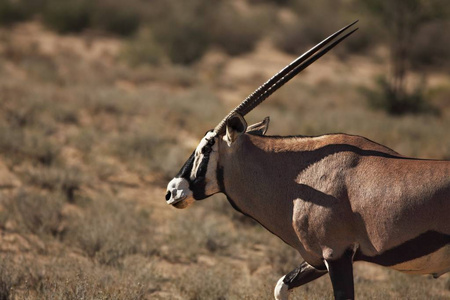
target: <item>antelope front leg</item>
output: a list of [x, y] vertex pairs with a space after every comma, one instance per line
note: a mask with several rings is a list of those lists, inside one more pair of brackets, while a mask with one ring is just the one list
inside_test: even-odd
[[319, 270], [310, 265], [306, 262], [302, 262], [300, 266], [295, 269], [279, 279], [274, 291], [274, 295], [276, 300], [288, 300], [288, 297], [290, 290], [305, 284], [320, 277], [327, 273], [327, 270]]
[[332, 284], [335, 298], [335, 300], [341, 300], [354, 299], [353, 264], [353, 251], [346, 251], [341, 258], [334, 260], [325, 260], [326, 264]]

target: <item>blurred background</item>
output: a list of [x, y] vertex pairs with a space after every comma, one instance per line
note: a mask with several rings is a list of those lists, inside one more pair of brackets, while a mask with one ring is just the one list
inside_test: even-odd
[[[233, 210], [222, 195], [214, 196], [185, 211], [178, 211], [164, 204], [165, 187], [193, 150], [206, 130], [214, 127], [233, 107], [285, 65], [331, 33], [358, 18], [360, 30], [293, 80], [246, 117], [249, 124], [271, 115], [270, 135], [316, 135], [339, 132], [362, 135], [406, 155], [424, 158], [450, 159], [450, 3], [445, 0], [309, 0], [198, 0], [186, 1], [164, 0], [0, 0], [0, 299], [272, 299], [272, 291], [279, 277], [295, 268], [302, 261], [298, 254], [258, 225]], [[450, 299], [450, 278], [447, 274], [437, 280], [422, 276], [409, 276], [358, 262], [355, 266], [356, 296], [360, 299]], [[332, 299], [331, 284], [326, 276], [294, 291], [292, 299]]]

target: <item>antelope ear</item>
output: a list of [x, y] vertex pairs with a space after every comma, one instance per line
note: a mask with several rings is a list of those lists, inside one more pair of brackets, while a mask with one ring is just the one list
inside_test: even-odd
[[243, 117], [243, 116], [238, 113], [234, 113], [230, 118], [229, 117], [226, 123], [226, 140], [229, 147], [232, 143], [241, 135], [246, 132], [247, 127], [247, 123]]
[[262, 121], [249, 126], [246, 131], [247, 133], [257, 135], [265, 135], [267, 131], [269, 126], [270, 119], [271, 118], [267, 117]]

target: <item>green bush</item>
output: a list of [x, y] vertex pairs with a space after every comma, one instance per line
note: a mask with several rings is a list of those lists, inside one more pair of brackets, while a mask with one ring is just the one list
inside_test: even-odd
[[411, 92], [406, 92], [402, 94], [397, 93], [388, 81], [383, 77], [379, 77], [377, 80], [378, 90], [362, 89], [361, 91], [367, 98], [369, 105], [374, 108], [383, 110], [392, 115], [401, 115], [410, 113], [415, 114], [425, 113], [438, 114], [437, 109], [428, 102], [426, 100], [424, 93], [425, 88], [423, 84], [419, 84], [415, 90]]
[[335, 1], [336, 3], [329, 3], [325, 0], [321, 0], [306, 2], [305, 1], [293, 0], [289, 5], [292, 12], [295, 12], [295, 17], [282, 22], [275, 34], [275, 44], [283, 51], [293, 54], [298, 54], [304, 51], [305, 48], [317, 43], [330, 34], [330, 28], [339, 28], [341, 18], [339, 13], [341, 9], [338, 3], [343, 1]]
[[450, 59], [450, 32], [446, 29], [450, 26], [450, 21], [436, 21], [429, 24], [424, 25], [417, 33], [411, 48], [411, 60], [413, 67], [419, 69], [424, 66], [430, 67], [443, 66]]
[[297, 55], [303, 51], [308, 45], [309, 41], [305, 39], [303, 30], [301, 28], [301, 23], [297, 18], [295, 21], [291, 21], [280, 25], [276, 31], [274, 35], [274, 43], [277, 48], [287, 53]]
[[[299, 55], [308, 48], [318, 43], [338, 29], [343, 27], [356, 19], [359, 13], [358, 8], [352, 1], [336, 1], [332, 2], [327, 0], [307, 1], [298, 1], [292, 0], [289, 5], [291, 9], [295, 14], [294, 17], [287, 20], [283, 20], [274, 33], [274, 37], [275, 45], [281, 50], [290, 54]], [[365, 51], [373, 42], [377, 40], [380, 33], [376, 23], [370, 23], [367, 19], [356, 25], [362, 29], [354, 34], [343, 43], [333, 50], [334, 53], [343, 54], [350, 52], [356, 53]]]
[[164, 16], [157, 19], [151, 24], [151, 28], [155, 35], [155, 39], [162, 47], [172, 62], [176, 64], [191, 64], [197, 61], [202, 57], [209, 47], [211, 43], [211, 39], [209, 31], [210, 20], [215, 4], [208, 1], [197, 0], [195, 1], [166, 1], [162, 9], [165, 13]]
[[228, 3], [223, 3], [215, 12], [216, 14], [213, 20], [211, 31], [211, 39], [213, 44], [217, 45], [223, 49], [230, 55], [237, 55], [252, 51], [255, 46], [257, 41], [260, 39], [265, 28], [265, 23], [262, 16], [248, 13], [244, 15], [238, 11], [231, 5]]
[[44, 23], [50, 28], [60, 33], [80, 32], [91, 25], [92, 3], [87, 0], [67, 0], [63, 1], [57, 0], [49, 0], [44, 9], [42, 18]]
[[157, 35], [158, 39], [165, 49], [172, 62], [176, 64], [191, 64], [199, 60], [204, 55], [208, 48], [210, 43], [208, 34], [200, 24], [195, 20], [187, 20], [179, 19], [173, 21], [172, 25], [167, 24], [163, 26], [165, 29], [160, 29]]
[[217, 1], [213, 3], [209, 1], [197, 0], [188, 2], [168, 1], [160, 8], [164, 13], [164, 17], [158, 18], [151, 23], [151, 28], [154, 33], [155, 41], [160, 45], [171, 61], [177, 64], [189, 65], [199, 60], [209, 48], [212, 45], [218, 46], [231, 55], [237, 55], [252, 51], [256, 43], [260, 38], [269, 20], [269, 14], [262, 15], [261, 13], [253, 12], [242, 13], [227, 1]]
[[284, 6], [290, 3], [293, 0], [250, 0], [248, 1], [252, 4], [262, 4], [266, 3], [269, 4], [273, 4], [281, 6]]
[[129, 8], [122, 4], [117, 5], [98, 5], [95, 9], [93, 13], [92, 20], [92, 25], [97, 28], [101, 29], [105, 31], [123, 36], [128, 36], [136, 32], [139, 27], [140, 23], [140, 18], [135, 10]]
[[23, 1], [4, 0], [0, 0], [0, 25], [10, 25], [17, 22], [23, 21], [31, 16], [30, 11], [26, 7]]
[[133, 67], [144, 64], [152, 65], [156, 65], [160, 64], [164, 57], [162, 48], [155, 40], [151, 31], [147, 29], [143, 29], [133, 39], [129, 40], [123, 48], [121, 53], [121, 57], [126, 61]]

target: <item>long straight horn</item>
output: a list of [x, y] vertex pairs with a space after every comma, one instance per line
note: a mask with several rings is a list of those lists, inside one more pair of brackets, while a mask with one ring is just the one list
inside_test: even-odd
[[[351, 34], [359, 28], [353, 30], [331, 43], [334, 39], [346, 30], [358, 22], [358, 20], [344, 27], [328, 37], [305, 53], [300, 56], [280, 71], [257, 89], [251, 94], [239, 105], [234, 109], [218, 124], [214, 130], [215, 134], [220, 134], [224, 132], [226, 121], [233, 114], [238, 113], [245, 115], [258, 105], [279, 88], [311, 64], [318, 59]], [[318, 51], [327, 45], [327, 47], [319, 52]]]

